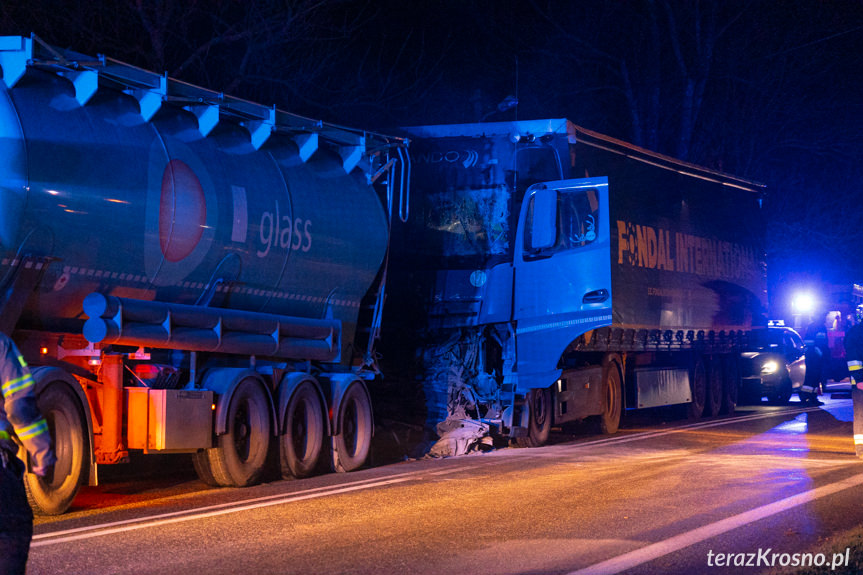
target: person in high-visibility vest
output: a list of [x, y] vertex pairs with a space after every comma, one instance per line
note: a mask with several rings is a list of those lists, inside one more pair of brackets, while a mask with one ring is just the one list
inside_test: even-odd
[[30, 455], [32, 473], [42, 476], [53, 474], [53, 466], [56, 460], [47, 423], [39, 411], [36, 403], [35, 382], [23, 357], [13, 342], [4, 334], [0, 333], [0, 389], [2, 396], [0, 403], [0, 575], [24, 575], [33, 529], [33, 514], [28, 502], [23, 479], [25, 464], [17, 457], [19, 441]]
[[863, 459], [863, 322], [861, 322], [861, 309], [857, 310], [857, 322], [847, 330], [844, 340], [846, 359], [851, 381], [851, 391], [853, 407], [853, 431], [856, 456]]

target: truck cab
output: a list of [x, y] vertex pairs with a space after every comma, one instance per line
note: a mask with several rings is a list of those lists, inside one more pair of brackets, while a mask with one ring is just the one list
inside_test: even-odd
[[384, 338], [382, 351], [396, 357], [414, 357], [412, 380], [422, 382], [430, 427], [448, 417], [472, 417], [525, 445], [544, 444], [551, 427], [586, 418], [598, 418], [601, 430], [614, 433], [625, 410], [685, 403], [692, 418], [734, 408], [737, 388], [736, 355], [743, 335], [763, 309], [761, 185], [658, 154], [579, 127], [565, 119], [543, 120], [411, 127], [405, 129], [410, 137], [414, 172], [410, 225], [394, 226], [388, 314], [383, 326], [399, 335]]
[[[430, 425], [462, 409], [516, 436], [527, 428], [528, 413], [518, 408], [533, 390], [542, 389], [545, 398], [563, 371], [559, 365], [561, 353], [574, 338], [587, 331], [611, 323], [610, 239], [607, 178], [573, 178], [570, 123], [560, 120], [408, 128], [412, 148], [414, 188], [411, 225], [394, 228], [393, 239], [390, 311], [399, 318], [412, 317], [421, 325], [421, 331], [399, 330], [401, 344], [409, 331], [419, 339], [405, 345], [424, 350], [427, 396], [451, 398], [433, 403], [429, 421]], [[473, 375], [455, 383], [443, 374], [453, 351]], [[384, 337], [384, 348], [394, 345]], [[385, 324], [400, 325], [399, 319]]]

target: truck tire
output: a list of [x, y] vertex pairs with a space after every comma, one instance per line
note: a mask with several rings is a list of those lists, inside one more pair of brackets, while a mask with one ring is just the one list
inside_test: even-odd
[[550, 388], [543, 389], [532, 389], [527, 393], [525, 407], [529, 412], [528, 432], [527, 436], [516, 438], [516, 444], [522, 447], [539, 447], [545, 445], [549, 440], [553, 416], [552, 396]]
[[331, 438], [332, 456], [332, 463], [334, 471], [341, 472], [349, 472], [358, 469], [364, 465], [370, 449], [373, 426], [372, 419], [371, 403], [362, 385], [354, 383], [349, 386], [342, 399], [336, 422], [339, 433]]
[[191, 455], [193, 466], [200, 480], [209, 486], [217, 487], [222, 485], [215, 479], [209, 464], [207, 450], [203, 449]]
[[709, 363], [708, 372], [708, 387], [705, 408], [705, 415], [709, 417], [714, 417], [719, 415], [722, 407], [723, 397], [723, 378], [721, 356], [712, 356]]
[[310, 476], [316, 469], [323, 444], [325, 429], [322, 401], [313, 383], [305, 380], [293, 392], [285, 410], [279, 438], [280, 464], [281, 473], [284, 478], [294, 477], [300, 478]]
[[736, 409], [739, 399], [740, 384], [739, 380], [737, 359], [736, 354], [727, 354], [722, 357], [723, 389], [723, 403], [721, 413], [728, 415], [733, 415]]
[[708, 394], [707, 373], [703, 357], [699, 356], [694, 361], [690, 373], [690, 387], [692, 399], [687, 408], [687, 417], [692, 420], [700, 419], [704, 412]]
[[616, 433], [618, 431], [621, 419], [623, 403], [622, 388], [620, 372], [616, 363], [612, 361], [608, 361], [604, 367], [603, 375], [602, 392], [603, 403], [602, 407], [603, 411], [597, 418], [598, 427], [600, 433], [608, 435]]
[[207, 483], [210, 475], [217, 485], [244, 487], [258, 482], [264, 470], [267, 459], [271, 432], [269, 403], [265, 392], [256, 380], [249, 378], [239, 383], [230, 400], [228, 408], [226, 433], [217, 437], [217, 447], [204, 450], [195, 455], [199, 477]]
[[37, 402], [40, 410], [48, 424], [57, 460], [52, 474], [46, 477], [40, 477], [29, 473], [25, 475], [25, 485], [28, 500], [35, 513], [42, 515], [55, 515], [62, 514], [68, 509], [86, 478], [89, 470], [89, 445], [86, 426], [77, 397], [65, 382], [58, 381], [47, 384], [38, 397]]

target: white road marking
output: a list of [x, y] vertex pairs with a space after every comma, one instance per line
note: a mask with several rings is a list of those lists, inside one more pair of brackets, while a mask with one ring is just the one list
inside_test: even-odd
[[[806, 407], [759, 413], [743, 416], [735, 416], [712, 421], [700, 422], [678, 426], [668, 429], [656, 431], [644, 431], [569, 444], [563, 444], [551, 445], [539, 448], [494, 451], [485, 455], [500, 457], [512, 456], [519, 457], [559, 457], [559, 451], [573, 452], [585, 448], [603, 445], [628, 443], [695, 430], [730, 425], [738, 423], [823, 410], [819, 407]], [[549, 450], [553, 449], [554, 453], [548, 454]]]
[[863, 484], [863, 473], [849, 478], [789, 497], [695, 529], [691, 531], [661, 541], [570, 573], [567, 575], [614, 575], [711, 538], [793, 508], [859, 485]]
[[387, 479], [376, 478], [359, 481], [339, 487], [321, 487], [293, 493], [276, 495], [151, 516], [35, 535], [31, 547], [62, 543], [93, 537], [161, 525], [221, 515], [265, 507], [373, 488], [413, 480], [420, 472], [402, 473]]
[[335, 486], [318, 487], [292, 493], [267, 496], [162, 514], [129, 519], [110, 523], [100, 524], [34, 535], [31, 547], [37, 547], [62, 543], [161, 525], [198, 519], [323, 497], [416, 480], [424, 476], [440, 476], [503, 463], [484, 462], [470, 468], [457, 467], [436, 471], [425, 470], [401, 473], [385, 478], [372, 478]]
[[[473, 470], [483, 467], [506, 463], [485, 461], [476, 464], [435, 471], [424, 470], [393, 475], [387, 479], [372, 478], [336, 486], [327, 486], [286, 494], [280, 494], [163, 514], [34, 535], [31, 548], [62, 543], [165, 524], [175, 523], [275, 505], [289, 503], [409, 481], [424, 475], [438, 476]], [[562, 447], [569, 451], [598, 445], [626, 443], [693, 430], [805, 412], [818, 411], [820, 407], [809, 407], [770, 412], [685, 425], [666, 430], [638, 432], [630, 435], [599, 439]], [[526, 450], [500, 450], [485, 455], [539, 455], [543, 448]]]
[[799, 408], [770, 412], [753, 414], [745, 416], [727, 418], [714, 421], [702, 422], [678, 426], [668, 430], [639, 432], [635, 434], [612, 437], [577, 443], [574, 447], [601, 445], [611, 443], [625, 443], [636, 441], [693, 430], [729, 425], [737, 423], [810, 412], [822, 410], [820, 407], [809, 407], [807, 408]]

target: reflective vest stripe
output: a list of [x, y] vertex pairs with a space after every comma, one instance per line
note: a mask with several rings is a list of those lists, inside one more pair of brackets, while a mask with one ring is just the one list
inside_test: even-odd
[[31, 374], [28, 373], [18, 378], [14, 379], [7, 382], [2, 385], [2, 394], [5, 399], [12, 394], [18, 392], [34, 385], [35, 383]]
[[43, 433], [48, 431], [47, 423], [43, 418], [34, 423], [21, 429], [16, 432], [20, 440], [23, 440], [35, 437]]
[[18, 354], [18, 359], [19, 363], [22, 368], [26, 368], [27, 366], [27, 364], [24, 359], [23, 356], [19, 355]]
[[856, 360], [851, 360], [853, 361], [848, 361], [847, 364], [849, 371], [854, 371], [863, 369], [863, 362]]

